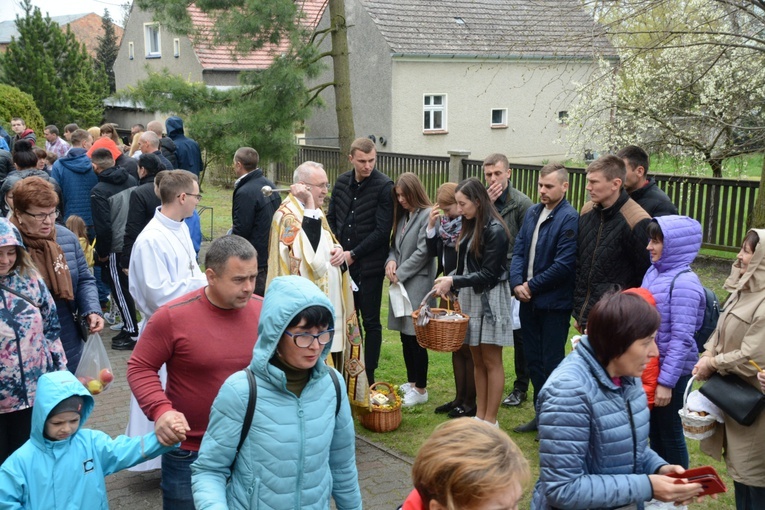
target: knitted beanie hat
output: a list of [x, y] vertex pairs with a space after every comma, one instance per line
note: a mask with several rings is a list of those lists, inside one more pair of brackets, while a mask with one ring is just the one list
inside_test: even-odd
[[83, 397], [77, 395], [73, 395], [61, 401], [52, 409], [48, 415], [48, 418], [66, 412], [75, 412], [81, 415], [84, 403]]

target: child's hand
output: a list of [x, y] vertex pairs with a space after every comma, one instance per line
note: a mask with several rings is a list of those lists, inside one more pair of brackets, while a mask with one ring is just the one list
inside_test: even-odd
[[182, 413], [170, 410], [164, 413], [155, 423], [155, 432], [161, 444], [165, 446], [171, 446], [175, 444], [186, 440], [186, 434], [190, 429], [185, 417]]

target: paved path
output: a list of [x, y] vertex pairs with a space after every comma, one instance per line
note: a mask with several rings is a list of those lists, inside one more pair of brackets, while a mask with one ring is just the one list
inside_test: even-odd
[[[391, 451], [357, 435], [356, 447], [357, 463], [364, 507], [368, 509], [392, 510], [402, 503], [411, 488], [411, 459]], [[130, 394], [125, 376], [130, 351], [116, 351], [109, 349], [110, 338], [115, 334], [107, 329], [105, 341], [116, 379], [107, 392], [96, 396], [95, 410], [87, 423], [88, 427], [102, 430], [114, 437], [124, 433], [128, 418]], [[126, 471], [107, 477], [107, 486], [110, 508], [114, 510], [149, 510], [161, 508], [160, 473], [156, 471], [139, 473]]]

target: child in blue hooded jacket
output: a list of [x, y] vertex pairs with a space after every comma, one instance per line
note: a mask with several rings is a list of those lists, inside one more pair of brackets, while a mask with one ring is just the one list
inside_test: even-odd
[[68, 370], [43, 374], [38, 381], [37, 394], [32, 416], [31, 438], [7, 459], [0, 468], [0, 509], [69, 509], [73, 510], [108, 509], [105, 476], [155, 457], [178, 446], [162, 446], [153, 432], [141, 437], [130, 438], [124, 435], [112, 440], [105, 432], [82, 428], [94, 408], [94, 400], [85, 387]]

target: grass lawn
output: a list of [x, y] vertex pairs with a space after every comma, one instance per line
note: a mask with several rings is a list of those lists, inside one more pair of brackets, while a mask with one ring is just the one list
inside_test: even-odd
[[[451, 363], [451, 354], [430, 352], [429, 364], [428, 391], [430, 400], [427, 404], [404, 410], [402, 424], [396, 431], [381, 434], [370, 432], [357, 423], [356, 429], [358, 433], [403, 454], [414, 457], [420, 446], [436, 426], [447, 419], [444, 415], [433, 414], [435, 407], [454, 398], [454, 387]], [[378, 380], [398, 384], [404, 383], [406, 378], [400, 340], [398, 332], [386, 330], [388, 307], [386, 284], [381, 313], [383, 328], [383, 342], [379, 367], [375, 374]], [[532, 468], [532, 484], [538, 477], [538, 444], [533, 433], [521, 434], [512, 432], [512, 428], [533, 419], [533, 412], [530, 391], [529, 399], [516, 409], [501, 408], [499, 415], [500, 427], [510, 435], [527, 457]], [[222, 236], [231, 226], [231, 202], [232, 190], [220, 188], [209, 183], [203, 184], [203, 205], [214, 208], [214, 219], [212, 226], [214, 237]], [[694, 268], [704, 284], [714, 290], [722, 302], [727, 295], [721, 285], [729, 273], [733, 254], [723, 253], [727, 259], [704, 255], [696, 261]], [[723, 509], [735, 507], [732, 491], [733, 482], [727, 475], [724, 463], [715, 461], [699, 451], [698, 441], [688, 440], [692, 466], [714, 465], [730, 490], [716, 501], [708, 500], [690, 507], [700, 509]], [[507, 388], [512, 388], [513, 376], [513, 348], [503, 350]], [[208, 236], [213, 215], [208, 210], [201, 215], [203, 232]], [[521, 508], [528, 508], [532, 491], [530, 486]], [[572, 328], [570, 335], [576, 334]]]

